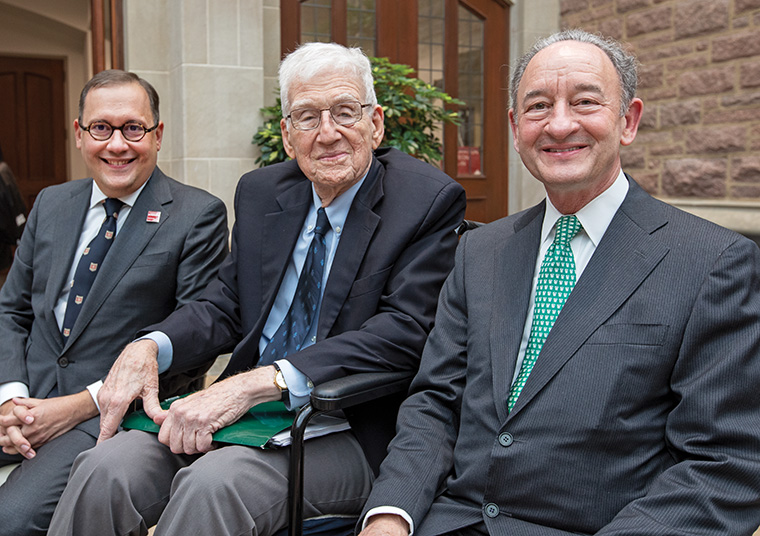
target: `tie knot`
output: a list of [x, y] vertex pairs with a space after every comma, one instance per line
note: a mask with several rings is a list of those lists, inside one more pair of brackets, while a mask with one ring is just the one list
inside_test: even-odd
[[315, 234], [324, 237], [330, 225], [329, 221], [324, 208], [318, 208], [317, 219], [316, 225], [314, 230]]
[[122, 201], [116, 198], [107, 198], [105, 201], [105, 209], [107, 217], [112, 217], [116, 218], [120, 210], [124, 204]]
[[563, 216], [557, 221], [554, 242], [559, 246], [566, 247], [572, 239], [578, 232], [581, 228], [581, 224], [575, 215], [570, 215], [568, 216]]

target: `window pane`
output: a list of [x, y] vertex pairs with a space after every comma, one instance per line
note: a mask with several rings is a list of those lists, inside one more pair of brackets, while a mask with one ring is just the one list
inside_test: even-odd
[[331, 42], [331, 0], [306, 0], [301, 2], [301, 9], [300, 13], [301, 21], [301, 42], [311, 42], [315, 41], [326, 42]]
[[482, 82], [484, 75], [483, 63], [484, 43], [484, 22], [460, 4], [458, 11], [458, 77], [459, 92], [458, 98], [464, 101], [465, 105], [460, 107], [460, 117], [462, 122], [458, 129], [459, 134], [458, 175], [473, 174], [478, 175], [482, 173], [483, 119], [483, 91]]
[[[425, 82], [444, 90], [444, 54], [445, 2], [441, 0], [419, 0], [418, 5], [418, 61], [417, 76]], [[443, 147], [443, 124], [439, 122], [434, 125], [434, 135]]]
[[349, 46], [360, 46], [366, 54], [374, 56], [375, 52], [376, 31], [375, 24], [375, 0], [348, 0], [346, 17], [347, 21], [347, 39]]

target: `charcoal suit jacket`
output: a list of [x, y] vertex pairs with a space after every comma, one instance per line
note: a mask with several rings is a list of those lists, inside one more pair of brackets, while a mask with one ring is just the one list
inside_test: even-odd
[[[350, 208], [322, 298], [316, 343], [286, 358], [315, 384], [354, 373], [374, 371], [417, 370], [420, 354], [433, 322], [439, 289], [453, 265], [456, 236], [454, 230], [464, 217], [465, 197], [463, 188], [441, 171], [395, 149], [377, 149], [369, 171]], [[167, 320], [150, 328], [165, 332], [173, 343], [174, 360], [170, 371], [198, 365], [222, 352], [233, 351], [225, 375], [252, 368], [257, 364], [259, 340], [312, 200], [312, 185], [293, 160], [250, 172], [240, 179], [235, 198], [236, 221], [234, 226], [231, 253], [220, 269], [218, 277], [199, 299], [171, 315]], [[399, 399], [385, 399], [359, 407], [347, 416], [372, 468], [377, 469], [393, 433]]]
[[554, 324], [512, 412], [507, 412], [507, 401], [528, 308], [545, 207], [544, 203], [464, 235], [458, 249], [455, 267], [443, 288], [436, 320], [408, 399], [400, 409], [398, 430], [365, 508], [387, 505], [400, 507], [413, 517], [416, 536], [445, 533], [482, 522], [491, 535], [542, 536], [589, 534], [625, 536], [750, 535], [760, 523], [760, 303], [760, 252], [754, 242], [651, 198], [629, 177], [630, 189]]
[[[132, 341], [140, 328], [163, 319], [180, 306], [197, 297], [215, 275], [228, 250], [226, 209], [221, 201], [207, 192], [177, 182], [155, 169], [114, 241], [67, 340], [64, 342], [53, 311], [68, 276], [90, 201], [93, 181], [89, 179], [68, 182], [45, 189], [37, 196], [6, 283], [0, 292], [0, 382], [20, 381], [28, 386], [31, 398], [47, 398], [55, 387], [59, 396], [76, 393], [105, 376], [125, 345]], [[99, 432], [99, 416], [77, 426], [96, 438]], [[162, 382], [170, 391], [182, 388], [180, 384], [190, 378], [164, 378]]]

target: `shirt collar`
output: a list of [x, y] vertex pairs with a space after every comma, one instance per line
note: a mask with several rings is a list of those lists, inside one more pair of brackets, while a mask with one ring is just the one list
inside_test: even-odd
[[[339, 235], [342, 233], [349, 211], [354, 199], [366, 178], [372, 166], [370, 167], [361, 179], [347, 190], [334, 199], [325, 209], [330, 225], [334, 232]], [[322, 206], [321, 201], [312, 184], [313, 201], [315, 208], [315, 213]]]
[[[92, 208], [103, 203], [107, 197], [98, 186], [96, 181], [93, 180], [90, 203], [90, 208]], [[148, 180], [134, 192], [128, 195], [119, 198], [127, 207], [132, 207], [140, 194], [147, 184]]]
[[[622, 170], [621, 170], [612, 185], [586, 205], [575, 214], [580, 222], [585, 232], [595, 247], [597, 247], [612, 219], [626, 197], [629, 187], [628, 182]], [[557, 221], [563, 215], [554, 207], [547, 195], [545, 215], [541, 233], [542, 242], [547, 240]]]

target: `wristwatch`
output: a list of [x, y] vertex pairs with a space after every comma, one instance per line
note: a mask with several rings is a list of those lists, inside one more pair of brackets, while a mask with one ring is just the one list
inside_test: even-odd
[[288, 388], [286, 383], [282, 372], [279, 366], [275, 363], [272, 363], [276, 370], [274, 378], [274, 385], [280, 390], [281, 394], [281, 402], [287, 402], [289, 398]]

